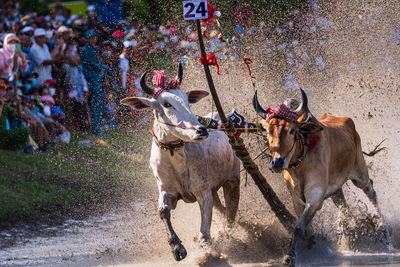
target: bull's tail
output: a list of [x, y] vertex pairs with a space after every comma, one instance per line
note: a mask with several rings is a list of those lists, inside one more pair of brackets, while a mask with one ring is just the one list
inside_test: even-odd
[[387, 138], [383, 139], [378, 145], [376, 145], [374, 149], [368, 153], [367, 153], [363, 151], [363, 154], [367, 156], [371, 157], [375, 155], [381, 151], [385, 149], [387, 149], [387, 147], [380, 147], [380, 146], [386, 139]]

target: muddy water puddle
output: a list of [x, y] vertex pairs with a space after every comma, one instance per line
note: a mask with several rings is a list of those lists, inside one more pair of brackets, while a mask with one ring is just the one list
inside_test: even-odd
[[[219, 215], [215, 214], [213, 223], [212, 232], [215, 239], [211, 249], [215, 253], [208, 256], [209, 250], [200, 247], [194, 239], [198, 231], [199, 221], [199, 211], [195, 205], [179, 204], [174, 214], [174, 225], [188, 252], [188, 257], [177, 264], [170, 253], [165, 230], [156, 212], [155, 202], [139, 202], [133, 204], [130, 209], [108, 214], [98, 217], [91, 217], [85, 220], [68, 220], [60, 225], [20, 225], [10, 229], [0, 231], [0, 266], [7, 266], [143, 266], [197, 266], [201, 258], [205, 258], [206, 266], [280, 266], [280, 251], [266, 251], [272, 248], [261, 247], [262, 240], [258, 241], [243, 239], [240, 244], [233, 238], [220, 237], [224, 228]], [[326, 241], [318, 241], [313, 249], [309, 250], [300, 248], [298, 262], [300, 266], [400, 266], [400, 253], [373, 253], [365, 254], [346, 251], [338, 253], [334, 252]], [[266, 249], [265, 255], [251, 255], [252, 247], [259, 250]], [[237, 249], [242, 249], [241, 245], [248, 251], [244, 254], [238, 253]], [[240, 229], [232, 235], [236, 234], [248, 231]], [[256, 248], [256, 242], [261, 242]], [[187, 217], [189, 213], [192, 221]]]

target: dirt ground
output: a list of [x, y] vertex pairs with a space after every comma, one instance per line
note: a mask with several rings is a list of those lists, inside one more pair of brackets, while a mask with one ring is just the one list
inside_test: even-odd
[[[309, 28], [316, 26], [315, 34], [298, 33], [293, 39], [303, 40], [305, 45], [298, 48], [278, 50], [263, 46], [267, 42], [263, 36], [255, 36], [257, 45], [243, 51], [254, 57], [255, 62], [252, 66], [261, 103], [266, 106], [282, 101], [287, 97], [298, 97], [298, 90], [285, 89], [285, 78], [287, 74], [295, 76], [308, 94], [310, 111], [318, 117], [325, 112], [353, 118], [362, 140], [363, 150], [367, 152], [384, 139], [387, 149], [372, 158], [366, 158], [378, 197], [379, 205], [384, 217], [384, 221], [390, 228], [393, 248], [400, 249], [400, 212], [398, 205], [400, 198], [400, 164], [400, 140], [400, 110], [399, 47], [395, 32], [400, 28], [399, 14], [400, 4], [395, 1], [352, 1], [321, 1], [318, 11], [303, 17], [301, 21]], [[245, 187], [246, 174], [242, 173], [241, 199], [236, 226], [227, 234], [224, 228], [224, 219], [215, 211], [212, 226], [213, 244], [208, 248], [201, 248], [195, 239], [200, 227], [200, 216], [197, 204], [187, 204], [180, 202], [173, 214], [173, 226], [188, 251], [188, 257], [180, 263], [175, 262], [168, 246], [166, 231], [157, 214], [157, 192], [155, 182], [138, 195], [126, 200], [127, 206], [100, 217], [92, 217], [83, 221], [70, 220], [59, 226], [42, 225], [36, 226], [21, 225], [0, 233], [1, 237], [9, 242], [0, 249], [0, 265], [86, 266], [90, 265], [187, 266], [201, 265], [216, 266], [266, 266], [278, 264], [287, 249], [289, 238], [249, 177]], [[351, 240], [342, 238], [337, 224], [338, 212], [330, 200], [326, 200], [314, 220], [314, 229], [318, 238], [317, 244], [311, 252], [300, 245], [300, 264], [309, 266], [391, 264], [395, 266], [400, 263], [399, 253], [389, 254], [382, 252], [367, 230], [351, 236]], [[250, 103], [254, 92], [245, 64], [230, 63], [228, 54], [226, 60], [221, 60], [222, 76], [214, 75], [215, 83], [225, 110], [229, 111], [234, 107], [250, 121], [257, 119]], [[354, 215], [361, 219], [376, 212], [361, 191], [347, 182], [344, 187], [346, 196]], [[183, 88], [205, 88], [204, 74], [196, 56], [187, 58]], [[292, 205], [281, 174], [270, 174], [265, 158], [255, 160], [285, 205], [292, 210]], [[254, 136], [243, 135], [253, 156], [257, 155], [263, 147], [261, 140]], [[295, 72], [288, 67], [286, 51], [304, 55], [305, 50], [310, 59], [298, 59]], [[205, 115], [213, 110], [210, 98], [192, 107], [196, 114]], [[325, 27], [320, 17], [333, 21], [331, 26]], [[150, 174], [142, 179], [153, 179]], [[323, 66], [317, 58], [323, 58]]]

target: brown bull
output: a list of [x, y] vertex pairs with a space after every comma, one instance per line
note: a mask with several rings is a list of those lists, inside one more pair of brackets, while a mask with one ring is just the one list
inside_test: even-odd
[[353, 120], [347, 117], [336, 117], [330, 114], [326, 113], [317, 120], [308, 110], [306, 93], [301, 89], [302, 102], [296, 111], [291, 111], [286, 105], [282, 104], [278, 107], [266, 110], [261, 107], [255, 95], [253, 102], [258, 114], [265, 119], [263, 125], [268, 134], [268, 143], [272, 158], [269, 168], [274, 172], [284, 172], [285, 182], [291, 194], [295, 211], [298, 217], [289, 250], [284, 262], [294, 266], [296, 245], [298, 239], [308, 235], [311, 227], [311, 222], [317, 210], [321, 209], [324, 199], [331, 197], [337, 207], [348, 208], [342, 190], [343, 184], [349, 179], [362, 190], [377, 208], [377, 199], [373, 184], [369, 177], [367, 167], [363, 155], [360, 137], [356, 130]]

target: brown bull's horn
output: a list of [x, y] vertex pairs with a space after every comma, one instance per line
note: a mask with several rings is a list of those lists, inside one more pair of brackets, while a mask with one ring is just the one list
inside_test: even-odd
[[153, 94], [154, 90], [151, 88], [147, 86], [146, 81], [146, 76], [147, 72], [144, 72], [141, 77], [140, 80], [140, 85], [143, 91], [148, 94], [151, 95]]
[[308, 111], [308, 99], [306, 94], [303, 89], [300, 88], [301, 95], [302, 97], [302, 101], [298, 108], [294, 111], [299, 115], [302, 115], [303, 113]]
[[253, 106], [256, 111], [258, 115], [264, 119], [266, 118], [266, 117], [269, 113], [269, 112], [262, 108], [258, 100], [257, 94], [257, 90], [256, 89], [253, 99]]
[[179, 85], [181, 85], [183, 77], [183, 68], [181, 63], [179, 63], [178, 71], [178, 75]]

